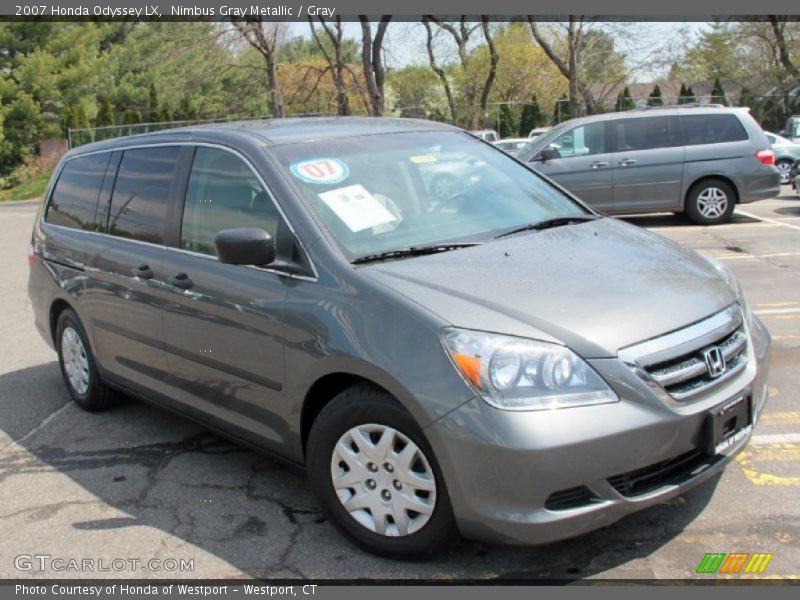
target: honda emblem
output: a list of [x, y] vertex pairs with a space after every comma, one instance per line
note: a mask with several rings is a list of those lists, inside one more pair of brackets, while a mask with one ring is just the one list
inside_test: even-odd
[[708, 373], [713, 378], [717, 378], [723, 374], [726, 370], [726, 365], [725, 358], [719, 347], [715, 346], [704, 351], [703, 353]]

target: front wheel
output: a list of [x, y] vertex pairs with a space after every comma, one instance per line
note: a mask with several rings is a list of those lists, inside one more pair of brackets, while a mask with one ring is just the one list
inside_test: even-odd
[[324, 408], [314, 423], [310, 432], [307, 453], [308, 471], [312, 485], [326, 515], [342, 533], [364, 549], [387, 557], [414, 560], [430, 557], [454, 543], [458, 535], [446, 488], [433, 452], [413, 418], [387, 393], [370, 385], [360, 384], [343, 392]]
[[697, 183], [688, 191], [685, 208], [685, 212], [688, 218], [696, 224], [705, 225], [713, 225], [728, 222], [735, 208], [736, 199], [735, 190], [727, 182], [717, 179], [707, 179]]

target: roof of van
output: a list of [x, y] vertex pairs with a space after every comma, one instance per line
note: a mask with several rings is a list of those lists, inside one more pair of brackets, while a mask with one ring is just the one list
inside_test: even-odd
[[458, 128], [438, 122], [418, 119], [376, 117], [305, 117], [297, 118], [263, 119], [200, 124], [122, 137], [79, 146], [78, 152], [91, 151], [144, 143], [157, 143], [167, 141], [201, 139], [210, 136], [218, 137], [226, 132], [256, 136], [268, 144], [273, 145], [314, 141], [345, 137], [365, 136], [404, 132], [439, 131], [445, 130], [460, 131]]

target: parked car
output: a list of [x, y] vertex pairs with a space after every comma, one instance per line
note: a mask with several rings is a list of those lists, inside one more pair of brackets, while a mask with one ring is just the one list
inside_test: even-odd
[[550, 130], [552, 127], [538, 127], [540, 128], [535, 128], [530, 131], [528, 137], [532, 139], [539, 137]]
[[664, 212], [685, 213], [693, 222], [708, 225], [727, 222], [737, 204], [776, 196], [780, 189], [780, 174], [774, 165], [775, 154], [765, 134], [746, 110], [730, 108], [662, 108], [630, 111], [591, 116], [566, 121], [538, 138], [518, 157], [574, 193], [590, 205], [609, 214]]
[[785, 127], [780, 133], [795, 143], [800, 143], [800, 115], [795, 115], [788, 118]]
[[517, 154], [531, 143], [531, 138], [507, 138], [493, 143], [500, 149], [513, 156]]
[[790, 183], [789, 173], [793, 164], [800, 156], [800, 143], [796, 143], [784, 137], [769, 132], [765, 132], [767, 138], [770, 142], [776, 155], [775, 160], [775, 164], [780, 172], [781, 178], [781, 184], [786, 184]]
[[[541, 543], [578, 535], [679, 495], [718, 474], [746, 444], [766, 401], [769, 334], [749, 309], [739, 283], [725, 266], [636, 226], [605, 217], [513, 158], [451, 126], [407, 119], [319, 118], [201, 125], [94, 143], [70, 150], [58, 164], [35, 222], [29, 253], [29, 296], [37, 330], [55, 350], [68, 392], [78, 405], [91, 412], [112, 407], [120, 391], [169, 407], [227, 436], [304, 466], [326, 516], [346, 536], [367, 550], [393, 557], [420, 558], [445, 548], [460, 536], [497, 542]], [[463, 155], [482, 165], [469, 188], [443, 201], [428, 194], [418, 170], [442, 154]]]
[[486, 129], [488, 130], [480, 130], [470, 131], [471, 134], [476, 137], [485, 141], [493, 143], [499, 141], [500, 137], [496, 131]]

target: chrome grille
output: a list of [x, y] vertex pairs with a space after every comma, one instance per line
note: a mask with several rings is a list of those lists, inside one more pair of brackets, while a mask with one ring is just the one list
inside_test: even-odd
[[711, 387], [732, 377], [744, 369], [747, 363], [747, 337], [740, 308], [734, 305], [727, 309], [691, 326], [627, 348], [619, 352], [620, 359], [639, 370], [640, 375], [650, 378], [674, 399], [683, 402], [688, 401]]

